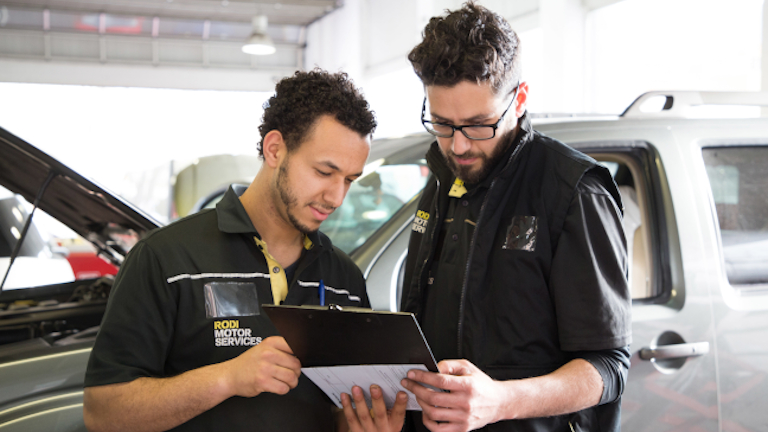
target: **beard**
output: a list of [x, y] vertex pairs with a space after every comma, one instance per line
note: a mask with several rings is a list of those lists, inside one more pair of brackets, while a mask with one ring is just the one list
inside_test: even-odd
[[[300, 222], [296, 215], [297, 210], [299, 206], [298, 199], [295, 194], [288, 181], [288, 170], [289, 160], [287, 157], [283, 164], [279, 167], [273, 191], [273, 200], [276, 196], [284, 204], [286, 216], [290, 224], [299, 231], [304, 234], [309, 234], [318, 231], [319, 227], [312, 228]], [[334, 207], [314, 202], [309, 202], [304, 206], [311, 206], [320, 207], [331, 211], [335, 209]]]
[[[487, 177], [500, 161], [512, 144], [516, 135], [517, 127], [501, 135], [499, 142], [489, 155], [478, 152], [469, 152], [465, 153], [459, 157], [449, 149], [445, 153], [440, 146], [440, 150], [451, 172], [458, 178], [469, 184], [478, 184]], [[479, 167], [468, 166], [458, 164], [455, 159], [470, 159], [472, 158], [480, 158], [480, 163]]]
[[278, 196], [284, 205], [286, 214], [288, 220], [296, 229], [302, 233], [307, 234], [317, 231], [318, 228], [313, 229], [301, 223], [295, 215], [298, 205], [298, 200], [293, 190], [288, 183], [288, 164], [289, 160], [287, 158], [278, 170], [276, 181], [275, 190], [273, 190], [273, 196], [276, 189], [276, 191]]

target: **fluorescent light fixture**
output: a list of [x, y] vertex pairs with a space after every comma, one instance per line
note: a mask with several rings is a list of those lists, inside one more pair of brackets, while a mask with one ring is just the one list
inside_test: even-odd
[[241, 50], [245, 53], [255, 55], [269, 55], [275, 53], [276, 49], [272, 40], [267, 33], [268, 23], [267, 17], [264, 15], [257, 15], [252, 19], [253, 31], [251, 36]]

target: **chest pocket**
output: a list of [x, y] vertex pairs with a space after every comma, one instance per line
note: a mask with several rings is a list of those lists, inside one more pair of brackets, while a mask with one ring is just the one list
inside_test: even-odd
[[518, 250], [531, 252], [535, 251], [538, 237], [538, 218], [535, 216], [513, 216], [505, 231], [505, 238], [501, 249], [514, 250]]
[[254, 316], [260, 314], [259, 299], [257, 289], [254, 283], [250, 282], [209, 282], [204, 285], [205, 308], [207, 318], [220, 318], [242, 316]]

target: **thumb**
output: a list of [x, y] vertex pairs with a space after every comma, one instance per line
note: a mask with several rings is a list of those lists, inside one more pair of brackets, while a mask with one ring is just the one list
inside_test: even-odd
[[473, 365], [469, 362], [465, 360], [445, 360], [438, 363], [438, 368], [440, 372], [445, 374], [457, 376], [467, 375], [471, 375], [474, 370]]
[[293, 352], [283, 337], [279, 336], [273, 336], [265, 339], [261, 342], [267, 346], [289, 354], [293, 355]]

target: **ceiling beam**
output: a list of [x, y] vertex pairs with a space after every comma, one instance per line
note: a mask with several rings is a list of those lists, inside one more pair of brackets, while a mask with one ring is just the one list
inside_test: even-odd
[[205, 20], [207, 19], [250, 23], [253, 16], [260, 14], [267, 15], [271, 24], [307, 25], [342, 6], [343, 2], [339, 0], [292, 0], [277, 2], [264, 0], [109, 0], [3, 0], [3, 6], [28, 9], [48, 9], [84, 13], [106, 13], [120, 15]]

